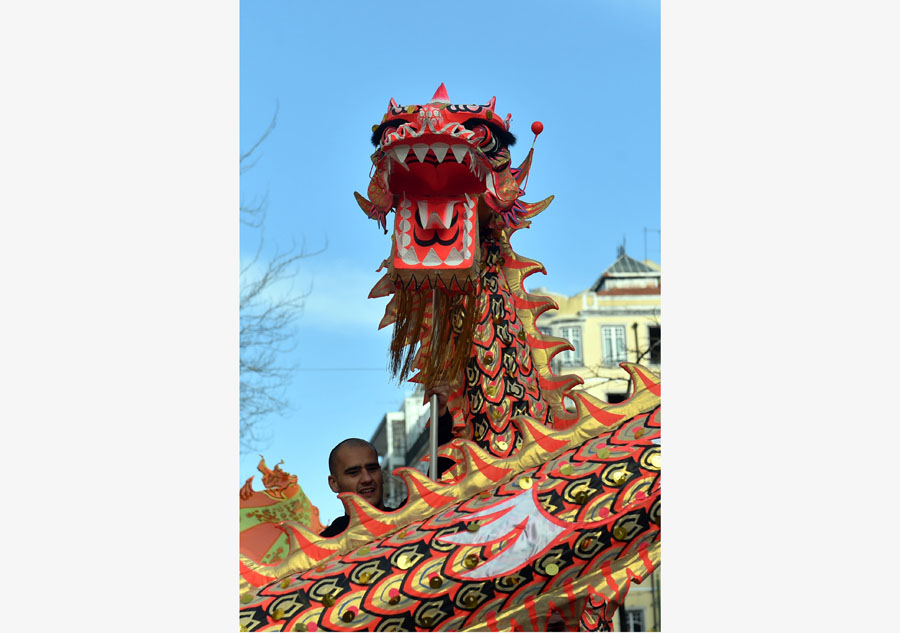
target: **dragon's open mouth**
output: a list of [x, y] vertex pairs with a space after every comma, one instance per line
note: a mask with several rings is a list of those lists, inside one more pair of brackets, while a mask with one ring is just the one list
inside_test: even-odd
[[472, 146], [458, 138], [428, 134], [408, 141], [404, 140], [386, 145], [377, 166], [387, 190], [395, 195], [394, 248], [393, 267], [395, 278], [405, 287], [421, 288], [427, 281], [456, 292], [470, 290], [477, 277], [478, 247], [478, 231], [477, 204], [479, 196], [493, 189], [493, 173], [488, 163]]

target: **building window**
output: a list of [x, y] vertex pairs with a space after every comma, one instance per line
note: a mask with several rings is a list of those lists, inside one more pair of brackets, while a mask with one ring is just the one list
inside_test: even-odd
[[603, 361], [604, 365], [615, 365], [621, 362], [627, 362], [627, 357], [625, 331], [625, 326], [602, 326], [601, 330], [603, 351]]
[[645, 631], [644, 624], [644, 618], [643, 609], [625, 609], [625, 631]]
[[649, 326], [649, 363], [659, 365], [661, 362], [661, 326]]
[[557, 356], [562, 366], [582, 366], [581, 326], [572, 326], [570, 327], [562, 327], [560, 330], [561, 336], [569, 341], [575, 350], [562, 352]]

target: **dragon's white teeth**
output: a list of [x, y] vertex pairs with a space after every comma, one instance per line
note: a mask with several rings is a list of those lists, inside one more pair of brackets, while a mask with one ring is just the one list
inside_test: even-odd
[[410, 234], [406, 233], [400, 233], [397, 238], [399, 246], [404, 250], [409, 248], [411, 242], [411, 238]]
[[420, 224], [423, 228], [427, 228], [428, 224], [428, 213], [427, 202], [423, 200], [418, 200], [418, 212], [419, 216]]
[[464, 234], [463, 241], [463, 246], [467, 253], [467, 257], [471, 256], [470, 250], [469, 248], [472, 242], [472, 239], [468, 232]]
[[[408, 205], [404, 206], [402, 203], [399, 212], [399, 214], [402, 219], [407, 220], [411, 217], [411, 209]], [[404, 200], [404, 202], [409, 202]]]
[[442, 143], [435, 143], [431, 145], [431, 148], [437, 158], [438, 162], [443, 162], [449, 148], [449, 145]]
[[465, 196], [466, 202], [465, 206], [467, 211], [466, 215], [470, 215], [467, 212], [471, 210], [472, 204], [472, 200], [468, 193], [465, 193], [464, 196]]
[[404, 163], [410, 149], [409, 145], [401, 145], [391, 149], [397, 161], [401, 163]]
[[451, 201], [446, 204], [441, 221], [444, 229], [450, 228], [452, 219], [453, 209], [455, 203]]
[[442, 261], [432, 247], [429, 251], [424, 258], [421, 263], [425, 266], [436, 266], [442, 264]]
[[405, 264], [412, 265], [416, 265], [420, 263], [413, 248], [409, 248], [402, 256], [402, 260]]
[[465, 232], [467, 236], [471, 231], [473, 227], [473, 224], [467, 217], [464, 221]]
[[422, 143], [418, 143], [414, 145], [413, 144], [412, 148], [419, 162], [424, 162], [426, 155], [428, 151], [428, 145]]
[[460, 265], [463, 261], [463, 256], [456, 248], [452, 248], [443, 264], [450, 266], [456, 266]]
[[495, 196], [497, 196], [497, 194], [494, 186], [494, 182], [493, 173], [489, 172], [485, 178], [485, 183], [487, 190]]
[[468, 146], [461, 144], [453, 144], [450, 148], [455, 158], [458, 163], [462, 163], [468, 151]]
[[409, 232], [409, 231], [411, 227], [411, 223], [406, 219], [402, 219], [398, 225], [399, 229], [403, 232]]

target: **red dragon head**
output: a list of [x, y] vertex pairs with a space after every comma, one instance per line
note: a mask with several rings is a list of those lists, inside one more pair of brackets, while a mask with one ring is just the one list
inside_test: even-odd
[[377, 148], [371, 158], [375, 167], [368, 189], [369, 200], [355, 194], [363, 210], [386, 228], [386, 213], [395, 209], [394, 242], [390, 264], [391, 279], [399, 287], [420, 290], [437, 287], [453, 292], [471, 292], [478, 279], [479, 255], [479, 223], [489, 223], [493, 216], [504, 218], [506, 225], [514, 225], [526, 209], [516, 201], [523, 192], [520, 186], [530, 164], [530, 155], [519, 169], [510, 168], [510, 147], [517, 140], [509, 130], [511, 114], [504, 120], [495, 114], [495, 97], [484, 105], [458, 105], [450, 103], [445, 86], [441, 84], [431, 101], [424, 105], [400, 106], [392, 98], [381, 123], [373, 127], [372, 142]]
[[[373, 126], [372, 141], [376, 148], [372, 158], [374, 169], [366, 198], [356, 193], [356, 200], [369, 217], [377, 220], [387, 234], [386, 215], [390, 210], [396, 211], [391, 256], [384, 262], [389, 270], [369, 296], [394, 295], [381, 326], [394, 322], [390, 366], [395, 376], [404, 377], [415, 363], [416, 345], [427, 340], [429, 351], [418, 366], [424, 384], [458, 375], [470, 348], [474, 324], [475, 303], [486, 257], [481, 251], [487, 243], [506, 240], [510, 231], [528, 226], [527, 220], [547, 207], [553, 197], [531, 204], [520, 200], [531, 163], [533, 148], [518, 168], [510, 167], [510, 147], [516, 140], [510, 129], [511, 114], [502, 119], [495, 113], [495, 97], [484, 105], [452, 105], [442, 83], [428, 104], [400, 106], [392, 98], [380, 124]], [[542, 127], [536, 122], [531, 128], [537, 135]]]

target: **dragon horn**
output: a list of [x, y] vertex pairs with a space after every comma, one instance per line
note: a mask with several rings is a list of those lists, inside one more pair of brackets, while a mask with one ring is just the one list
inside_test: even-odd
[[357, 192], [354, 192], [354, 195], [361, 209], [366, 213], [367, 217], [372, 217], [371, 213], [374, 206], [370, 201]]
[[450, 103], [449, 97], [444, 83], [442, 82], [436, 91], [430, 102], [431, 103]]
[[400, 107], [393, 98], [390, 98], [388, 109], [389, 112], [392, 108], [396, 109], [399, 109]]
[[520, 187], [521, 187], [530, 170], [533, 156], [533, 146], [529, 151], [526, 157], [520, 165], [517, 172], [514, 177]]
[[526, 211], [518, 216], [523, 218], [529, 219], [534, 217], [547, 208], [554, 198], [552, 195], [547, 198], [537, 203], [532, 203], [520, 202]]
[[493, 96], [486, 106], [489, 110], [493, 112], [495, 109], [496, 100], [496, 96]]

